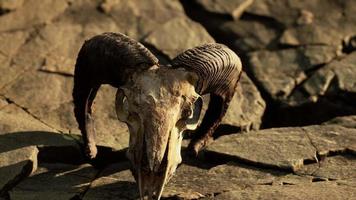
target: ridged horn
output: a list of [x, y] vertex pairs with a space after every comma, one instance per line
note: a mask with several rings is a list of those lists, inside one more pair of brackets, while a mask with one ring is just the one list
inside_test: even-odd
[[202, 95], [205, 94], [210, 93], [210, 100], [208, 108], [202, 121], [199, 127], [195, 132], [191, 141], [189, 148], [196, 154], [212, 140], [212, 135], [220, 123], [227, 110], [230, 101], [234, 94], [236, 86], [242, 71], [242, 65], [240, 59], [234, 52], [224, 45], [216, 43], [212, 43], [196, 47], [185, 51], [172, 60], [172, 68], [184, 68], [189, 71], [196, 73], [199, 77], [195, 87], [196, 87], [196, 92]]
[[225, 93], [232, 88], [234, 88], [241, 72], [242, 68], [241, 62], [238, 56], [234, 52], [224, 45], [216, 43], [210, 43], [187, 50], [176, 57], [172, 61], [172, 67], [182, 67], [188, 70], [196, 73], [199, 77], [199, 79], [196, 87], [196, 91], [201, 94], [212, 93], [217, 94], [221, 94]]
[[140, 43], [120, 33], [103, 33], [103, 34], [95, 36], [85, 42], [79, 52], [75, 66], [73, 95], [74, 109], [75, 116], [82, 134], [88, 156], [93, 159], [96, 155], [95, 138], [95, 131], [93, 123], [92, 112], [91, 107], [97, 92], [101, 84], [110, 84], [115, 87], [119, 87], [125, 84], [128, 79], [134, 72], [147, 69], [154, 65], [158, 65], [158, 59], [145, 47]]

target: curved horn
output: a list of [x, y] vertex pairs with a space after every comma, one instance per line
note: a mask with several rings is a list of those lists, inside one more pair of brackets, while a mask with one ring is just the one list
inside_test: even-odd
[[100, 85], [105, 83], [117, 87], [122, 86], [134, 72], [147, 69], [154, 65], [158, 65], [158, 59], [146, 48], [140, 43], [130, 38], [123, 34], [115, 33], [103, 33], [103, 34], [95, 36], [85, 42], [79, 52], [75, 66], [73, 94], [74, 110], [75, 116], [82, 134], [88, 156], [93, 159], [96, 155], [95, 138], [95, 130], [93, 124], [92, 112], [91, 107]]
[[213, 133], [220, 123], [226, 112], [229, 103], [234, 94], [236, 86], [242, 71], [242, 65], [240, 59], [234, 52], [224, 45], [215, 43], [207, 44], [187, 50], [173, 59], [172, 64], [174, 68], [182, 67], [189, 71], [196, 73], [199, 78], [196, 84], [196, 91], [201, 95], [209, 93], [211, 98], [209, 105], [201, 124], [194, 135], [189, 147], [197, 154], [200, 149], [207, 145], [212, 138]]

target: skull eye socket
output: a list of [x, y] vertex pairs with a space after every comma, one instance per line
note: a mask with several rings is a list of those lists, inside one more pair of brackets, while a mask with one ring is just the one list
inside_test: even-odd
[[196, 129], [199, 119], [202, 108], [202, 106], [203, 102], [201, 97], [199, 97], [194, 103], [192, 107], [189, 108], [182, 111], [183, 120], [184, 118], [185, 120], [186, 128], [190, 130], [192, 130]]
[[127, 121], [129, 114], [129, 110], [128, 112], [129, 105], [128, 100], [122, 89], [118, 89], [117, 93], [116, 94], [116, 101], [115, 99], [116, 111], [117, 117], [120, 121], [127, 122]]

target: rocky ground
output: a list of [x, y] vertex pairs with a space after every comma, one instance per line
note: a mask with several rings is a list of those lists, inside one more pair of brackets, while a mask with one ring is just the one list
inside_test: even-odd
[[[356, 11], [356, 2], [352, 0], [220, 0], [133, 0], [127, 1], [109, 0], [0, 0], [0, 200], [92, 199], [138, 199], [138, 192], [124, 154], [129, 136], [126, 125], [116, 119], [113, 107], [115, 89], [105, 86], [100, 89], [95, 105], [96, 128], [98, 133], [99, 152], [97, 159], [89, 161], [82, 156], [80, 135], [73, 114], [71, 92], [73, 85], [73, 67], [77, 53], [84, 40], [100, 33], [110, 31], [124, 33], [144, 44], [159, 57], [162, 63], [167, 63], [183, 50], [205, 43], [214, 41], [226, 44], [243, 59], [244, 72], [228, 112], [216, 133], [216, 140], [196, 158], [184, 156], [182, 164], [164, 192], [163, 199], [215, 199], [219, 200], [238, 199], [356, 199]], [[186, 147], [189, 137], [184, 142]]]

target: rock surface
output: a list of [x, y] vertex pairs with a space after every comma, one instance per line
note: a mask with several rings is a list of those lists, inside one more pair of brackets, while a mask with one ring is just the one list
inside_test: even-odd
[[[77, 166], [68, 165], [62, 164], [47, 164], [45, 163], [40, 165], [35, 173], [15, 187], [10, 193], [10, 198], [13, 199], [35, 200], [56, 199], [61, 200], [66, 199], [70, 199], [80, 195], [80, 193], [84, 192], [89, 185], [91, 181], [95, 178], [97, 172], [93, 167], [88, 164]], [[38, 190], [39, 187], [42, 190]]]
[[38, 152], [38, 147], [48, 146], [57, 147], [61, 146], [74, 147], [71, 149], [79, 149], [75, 141], [69, 137], [59, 133], [54, 130], [16, 106], [11, 103], [1, 110], [0, 115], [0, 144], [1, 142], [0, 151], [0, 189], [1, 193], [16, 183], [36, 170], [38, 162], [37, 156]]
[[305, 162], [312, 161], [317, 161], [318, 157], [322, 156], [326, 156], [332, 153], [338, 152], [349, 151], [355, 152], [356, 148], [356, 134], [355, 129], [332, 125], [325, 125], [323, 126], [313, 126], [290, 128], [282, 128], [268, 129], [244, 134], [223, 136], [211, 145], [208, 150], [217, 152], [227, 156], [232, 156], [239, 160], [250, 162], [256, 165], [262, 165], [268, 167], [285, 169], [294, 171], [297, 171], [303, 168]]
[[260, 128], [262, 121], [262, 117], [264, 113], [266, 105], [264, 101], [259, 92], [253, 83], [244, 72], [241, 76], [240, 80], [236, 89], [236, 93], [232, 99], [229, 107], [222, 121], [222, 124], [233, 126], [237, 127], [244, 131], [254, 130], [258, 130]]
[[224, 0], [217, 3], [213, 0], [197, 0], [198, 5], [199, 4], [205, 9], [210, 12], [222, 14], [228, 14], [232, 16], [232, 17], [236, 19], [240, 17], [245, 10], [255, 1], [253, 0], [238, 0], [234, 1]]
[[[164, 199], [355, 199], [356, 176], [355, 172], [356, 138], [356, 65], [356, 16], [356, 4], [354, 0], [305, 0], [301, 1], [249, 0], [179, 0], [132, 0], [128, 1], [112, 0], [43, 0], [0, 0], [0, 199], [138, 199], [138, 191], [124, 155], [130, 137], [126, 125], [117, 120], [114, 108], [115, 88], [104, 84], [99, 91], [93, 107], [99, 154], [95, 160], [88, 160], [82, 156], [81, 137], [73, 113], [72, 92], [74, 67], [77, 54], [84, 41], [97, 34], [105, 32], [122, 32], [144, 44], [165, 64], [182, 51], [204, 43], [217, 42], [227, 45], [241, 57], [244, 71], [234, 97], [212, 144], [196, 158], [187, 157], [186, 147], [189, 141], [183, 140], [183, 163], [164, 191]], [[205, 109], [208, 102], [208, 97], [205, 101]]]
[[145, 38], [144, 42], [149, 44], [153, 46], [165, 55], [171, 59], [175, 58], [179, 54], [186, 50], [203, 44], [215, 42], [213, 38], [207, 33], [203, 26], [184, 17], [180, 18], [175, 18], [167, 22], [154, 31]]

